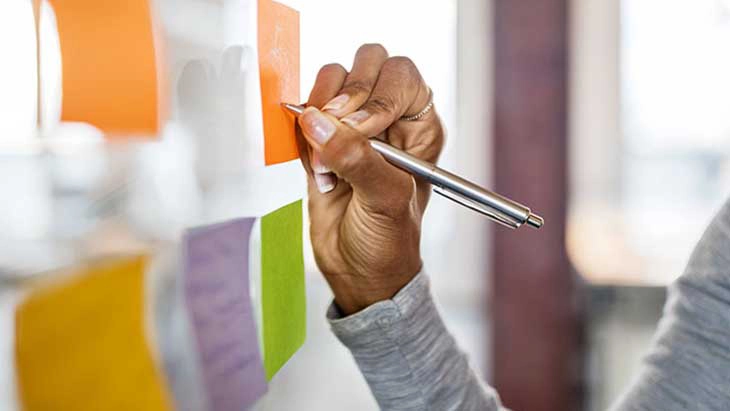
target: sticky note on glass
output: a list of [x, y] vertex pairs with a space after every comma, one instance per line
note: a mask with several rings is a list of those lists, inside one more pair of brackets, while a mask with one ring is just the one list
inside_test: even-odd
[[268, 390], [264, 371], [249, 293], [249, 241], [254, 218], [237, 220], [191, 230], [186, 235], [184, 241], [185, 268], [184, 279], [185, 298], [196, 338], [202, 372], [209, 405], [211, 411], [231, 411], [248, 409]]
[[18, 308], [16, 314], [16, 365], [20, 400], [25, 411], [46, 410], [146, 410], [153, 411], [170, 409], [168, 396], [161, 374], [154, 361], [145, 335], [144, 276], [146, 257], [136, 257], [102, 262], [79, 270], [63, 281], [32, 293]]
[[62, 59], [62, 98], [61, 121], [88, 122], [112, 137], [136, 135], [143, 136], [154, 136], [160, 129], [160, 106], [158, 74], [152, 21], [149, 0], [49, 0], [55, 12]]
[[264, 363], [267, 377], [269, 381], [276, 373], [304, 343], [306, 332], [306, 313], [302, 229], [302, 204], [300, 200], [263, 217], [261, 223], [261, 268], [264, 356]]
[[299, 102], [300, 77], [299, 50], [299, 15], [297, 11], [271, 0], [258, 0], [258, 48], [265, 150], [265, 164], [269, 165], [289, 161], [299, 157], [296, 141], [294, 118], [281, 108], [281, 102]]

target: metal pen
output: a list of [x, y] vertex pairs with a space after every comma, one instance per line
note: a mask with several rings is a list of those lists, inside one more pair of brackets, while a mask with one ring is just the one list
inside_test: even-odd
[[[428, 181], [433, 187], [434, 192], [486, 216], [492, 220], [504, 226], [514, 229], [518, 228], [525, 224], [537, 229], [541, 228], [544, 224], [543, 218], [531, 212], [530, 208], [498, 194], [481, 187], [465, 179], [405, 152], [377, 139], [370, 138], [370, 146], [392, 164], [412, 174]], [[298, 116], [304, 112], [305, 106], [283, 103], [282, 106], [290, 112]]]

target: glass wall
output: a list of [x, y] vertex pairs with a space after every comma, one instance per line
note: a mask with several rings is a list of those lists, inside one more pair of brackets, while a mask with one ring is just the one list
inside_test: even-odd
[[[306, 0], [301, 2], [302, 20], [302, 99], [307, 97], [320, 66], [336, 61], [349, 70], [356, 50], [364, 42], [382, 43], [392, 55], [404, 55], [412, 58], [433, 90], [435, 103], [448, 131], [446, 148], [440, 162], [444, 166], [488, 185], [489, 140], [487, 132], [490, 71], [487, 67], [489, 18], [488, 2], [451, 0], [401, 1], [376, 0], [365, 3], [349, 0], [335, 2]], [[450, 327], [480, 373], [486, 375], [488, 349], [486, 300], [487, 268], [487, 236], [489, 224], [481, 217], [436, 196], [432, 200], [425, 218], [422, 249], [425, 269], [431, 277], [434, 292]], [[270, 394], [259, 404], [262, 410], [296, 409], [339, 410], [373, 410], [377, 407], [347, 350], [336, 341], [324, 320], [324, 313], [332, 297], [311, 259], [308, 265], [308, 338], [302, 350], [272, 384]]]
[[730, 90], [730, 13], [727, 2], [716, 0], [626, 0], [609, 4], [589, 0], [575, 5], [573, 42], [572, 141], [572, 196], [568, 250], [579, 271], [593, 281], [604, 283], [667, 284], [680, 275], [693, 246], [709, 220], [730, 192], [730, 106], [726, 103]]
[[[140, 162], [125, 165], [126, 172], [141, 164], [150, 166], [132, 174], [148, 191], [105, 190], [102, 194], [89, 189], [116, 175], [118, 164], [108, 157], [99, 131], [84, 124], [63, 124], [53, 131], [54, 149], [53, 161], [39, 154], [39, 146], [24, 143], [39, 137], [37, 129], [36, 51], [30, 0], [0, 1], [0, 45], [10, 61], [0, 67], [0, 181], [3, 192], [0, 207], [0, 330], [11, 335], [13, 298], [7, 297], [18, 272], [31, 273], [66, 265], [83, 256], [134, 249], [140, 245], [124, 226], [106, 218], [120, 212], [115, 205], [124, 198], [138, 196], [171, 212], [158, 211], [167, 219], [149, 218], [139, 224], [173, 230], [172, 238], [199, 214], [196, 201], [181, 201], [195, 196], [181, 188], [168, 198], [154, 197], [160, 185], [179, 188], [184, 167], [191, 166], [184, 145], [174, 140], [182, 134], [170, 132], [151, 149], [139, 148]], [[448, 131], [447, 142], [440, 164], [481, 184], [488, 185], [490, 96], [489, 3], [478, 0], [337, 1], [293, 0], [283, 2], [301, 10], [301, 96], [306, 99], [320, 66], [336, 61], [349, 69], [356, 50], [362, 43], [381, 42], [391, 54], [412, 57], [434, 92], [434, 101]], [[447, 322], [481, 374], [486, 375], [488, 342], [486, 334], [487, 235], [490, 224], [480, 216], [435, 195], [425, 219], [423, 239], [424, 268], [431, 276], [434, 290]], [[368, 410], [377, 408], [351, 357], [328, 330], [324, 315], [332, 296], [316, 268], [310, 249], [305, 256], [307, 267], [308, 324], [306, 344], [272, 382], [270, 394], [259, 404], [258, 409]], [[191, 14], [167, 0], [158, 0], [161, 12], [180, 12], [178, 21], [205, 19], [205, 24], [170, 26], [169, 19], [162, 19], [168, 30], [204, 37], [211, 20], [205, 12], [222, 4], [218, 1], [207, 0], [191, 1]], [[55, 66], [42, 76], [44, 99], [51, 101], [43, 119], [59, 119], [60, 67]], [[0, 392], [0, 408], [13, 410], [12, 397], [12, 371], [6, 367], [0, 371], [0, 386], [8, 390]], [[12, 358], [11, 340], [3, 337], [0, 343], [0, 364]], [[58, 44], [51, 35], [44, 42], [52, 56], [47, 61], [59, 63]], [[66, 248], [67, 240], [80, 237], [93, 227], [100, 233]], [[175, 50], [195, 50], [202, 45], [193, 42]], [[147, 178], [145, 170], [156, 173], [154, 178]], [[146, 210], [141, 202], [136, 209]]]

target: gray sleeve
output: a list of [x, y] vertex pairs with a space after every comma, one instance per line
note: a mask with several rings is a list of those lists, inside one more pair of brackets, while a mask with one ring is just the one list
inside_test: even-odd
[[458, 347], [442, 321], [430, 294], [428, 278], [424, 274], [420, 274], [391, 300], [379, 302], [352, 316], [342, 318], [335, 305], [331, 305], [327, 315], [334, 333], [344, 345], [349, 348], [382, 410], [502, 410], [498, 396], [493, 390], [482, 384], [470, 367], [466, 356]]
[[670, 295], [650, 353], [646, 359], [642, 373], [613, 409], [624, 411], [653, 410], [730, 410], [730, 201], [721, 211], [711, 224], [696, 247], [685, 272], [670, 288]]

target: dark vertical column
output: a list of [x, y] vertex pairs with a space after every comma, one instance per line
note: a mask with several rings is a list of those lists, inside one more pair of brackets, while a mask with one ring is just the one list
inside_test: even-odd
[[567, 198], [568, 50], [568, 0], [495, 0], [495, 116], [494, 166], [497, 191], [528, 205], [545, 218], [547, 224], [540, 232], [526, 227], [517, 231], [495, 228], [493, 266], [493, 348], [494, 382], [507, 407], [522, 411], [565, 411], [581, 409], [581, 367], [582, 359], [578, 288], [564, 248]]

